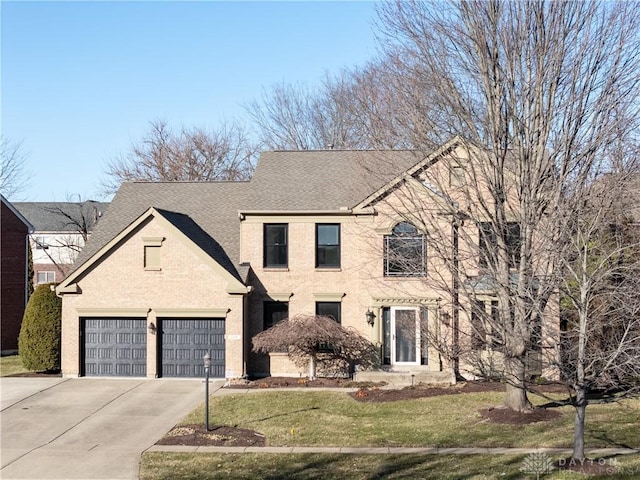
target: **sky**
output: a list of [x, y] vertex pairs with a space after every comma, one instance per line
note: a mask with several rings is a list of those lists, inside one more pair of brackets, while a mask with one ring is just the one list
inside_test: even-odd
[[212, 129], [226, 121], [248, 121], [244, 106], [260, 98], [264, 90], [282, 82], [318, 84], [326, 74], [338, 73], [342, 68], [360, 67], [376, 56], [374, 3], [363, 1], [232, 2], [212, 1], [88, 1], [0, 1], [1, 30], [1, 78], [0, 131], [4, 139], [21, 143], [20, 150], [26, 157], [25, 169], [29, 175], [29, 187], [9, 200], [24, 201], [110, 200], [100, 193], [108, 161], [127, 153], [149, 130], [149, 121], [164, 120], [174, 129], [194, 127]]

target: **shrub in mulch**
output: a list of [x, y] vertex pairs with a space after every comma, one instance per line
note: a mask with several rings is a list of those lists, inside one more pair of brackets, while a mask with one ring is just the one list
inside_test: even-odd
[[208, 432], [203, 424], [190, 424], [177, 426], [172, 429], [160, 440], [155, 444], [160, 445], [214, 446], [228, 446], [232, 447], [265, 446], [265, 436], [252, 430], [227, 426], [211, 426]]

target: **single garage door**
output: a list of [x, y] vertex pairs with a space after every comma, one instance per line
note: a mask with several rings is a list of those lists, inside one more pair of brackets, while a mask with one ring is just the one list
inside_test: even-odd
[[146, 319], [84, 319], [84, 375], [89, 376], [146, 376]]
[[204, 377], [204, 368], [203, 357], [209, 352], [211, 359], [210, 378], [224, 378], [225, 372], [225, 319], [162, 319], [160, 323], [162, 332], [162, 352], [161, 375], [165, 377]]

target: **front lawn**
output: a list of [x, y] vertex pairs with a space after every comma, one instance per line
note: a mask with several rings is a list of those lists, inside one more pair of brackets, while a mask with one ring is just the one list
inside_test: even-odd
[[[266, 436], [266, 446], [322, 446], [383, 447], [405, 446], [426, 447], [571, 447], [574, 409], [569, 406], [555, 408], [563, 414], [555, 420], [515, 426], [493, 423], [482, 417], [477, 410], [501, 404], [503, 394], [496, 392], [469, 393], [381, 403], [365, 403], [357, 401], [345, 393], [321, 391], [263, 391], [243, 394], [228, 394], [211, 397], [210, 408], [210, 426], [224, 425], [253, 430]], [[640, 438], [637, 433], [640, 422], [640, 400], [626, 400], [616, 403], [601, 405], [591, 405], [587, 408], [586, 447], [640, 447]], [[183, 418], [182, 424], [201, 423], [204, 416], [204, 405]], [[539, 404], [546, 402], [532, 395], [532, 402]]]
[[[557, 408], [561, 415], [554, 420], [517, 426], [492, 423], [480, 415], [478, 410], [501, 404], [502, 394], [498, 392], [465, 393], [382, 403], [360, 402], [346, 393], [322, 391], [285, 391], [281, 390], [219, 395], [210, 398], [210, 426], [224, 425], [253, 430], [266, 436], [266, 446], [323, 446], [380, 447], [384, 446], [463, 447], [570, 447], [572, 442], [573, 409], [568, 406]], [[519, 479], [536, 478], [535, 474], [521, 470], [526, 467], [527, 455], [307, 454], [240, 454], [148, 452], [142, 455], [139, 479], [238, 479], [243, 478], [294, 479], [414, 479]], [[586, 447], [639, 447], [640, 400], [626, 400], [621, 402], [587, 407]], [[640, 478], [640, 455], [626, 455], [602, 461], [611, 462], [613, 468], [606, 475], [589, 477], [603, 480]], [[539, 477], [554, 480], [571, 480], [585, 478], [581, 473], [554, 470]], [[182, 425], [203, 423], [204, 405], [183, 418]], [[547, 401], [531, 396], [536, 405]]]

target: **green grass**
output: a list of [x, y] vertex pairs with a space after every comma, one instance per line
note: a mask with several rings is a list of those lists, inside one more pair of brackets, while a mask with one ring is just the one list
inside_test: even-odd
[[[525, 455], [404, 455], [300, 454], [193, 454], [156, 452], [143, 454], [139, 480], [228, 479], [343, 479], [450, 479], [535, 479], [536, 475], [523, 473]], [[640, 455], [628, 455], [606, 460], [618, 463], [619, 473], [610, 475], [587, 477], [596, 480], [633, 479], [640, 477]], [[587, 478], [581, 474], [557, 471], [539, 476], [546, 480], [574, 480]]]
[[[345, 446], [534, 447], [570, 447], [572, 441], [573, 409], [567, 406], [556, 409], [563, 415], [555, 421], [516, 427], [485, 422], [477, 413], [478, 409], [501, 404], [501, 393], [473, 393], [385, 403], [360, 403], [344, 393], [320, 391], [262, 391], [243, 394], [228, 394], [212, 397], [210, 404], [210, 425], [227, 425], [256, 430], [266, 435], [268, 446]], [[199, 479], [383, 479], [535, 479], [536, 475], [523, 472], [526, 456], [518, 455], [314, 454], [231, 454], [147, 452], [141, 457], [140, 480]], [[637, 431], [640, 420], [640, 400], [628, 400], [621, 402], [587, 407], [586, 447], [639, 447], [640, 443]], [[619, 473], [589, 479], [603, 480], [640, 478], [640, 455], [625, 455], [606, 461], [618, 463]], [[573, 480], [586, 478], [581, 474], [557, 470], [539, 477], [548, 480]], [[201, 422], [205, 411], [200, 407], [183, 419], [184, 424]], [[546, 402], [532, 396], [533, 403]]]
[[16, 374], [30, 372], [23, 366], [21, 358], [17, 355], [8, 356], [0, 357], [0, 376], [7, 376]]
[[[574, 409], [569, 406], [555, 408], [563, 415], [556, 420], [519, 426], [504, 425], [487, 422], [478, 413], [478, 409], [499, 405], [503, 394], [492, 392], [442, 396], [397, 402], [369, 403], [358, 402], [345, 393], [335, 392], [296, 392], [278, 391], [216, 396], [210, 399], [210, 425], [226, 425], [255, 430], [265, 435], [269, 446], [312, 446], [391, 447], [395, 446], [436, 447], [570, 447], [572, 443], [573, 419]], [[636, 430], [640, 424], [640, 400], [626, 400], [621, 402], [603, 405], [590, 405], [587, 410], [586, 447], [640, 447], [640, 439]], [[183, 419], [182, 424], [200, 423], [204, 415], [202, 406]]]

